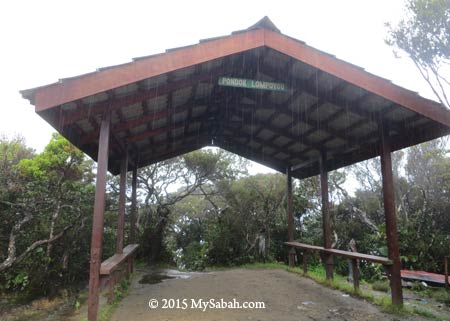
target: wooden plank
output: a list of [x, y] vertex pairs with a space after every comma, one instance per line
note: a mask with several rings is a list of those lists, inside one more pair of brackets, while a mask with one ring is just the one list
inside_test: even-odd
[[423, 271], [419, 271], [401, 270], [401, 278], [403, 279], [428, 282], [443, 285], [445, 285], [445, 275], [441, 274], [432, 273]]
[[116, 254], [109, 258], [103, 262], [102, 261], [100, 272], [101, 275], [109, 275], [115, 270], [129, 257], [134, 254], [134, 253], [140, 245], [136, 244], [131, 244], [123, 248], [123, 253], [121, 254]]
[[311, 245], [303, 243], [295, 242], [285, 242], [286, 245], [298, 248], [315, 251], [323, 251], [324, 249], [324, 247]]
[[351, 259], [357, 259], [364, 260], [385, 265], [391, 265], [394, 263], [390, 259], [383, 257], [355, 252], [346, 251], [335, 249], [325, 249], [324, 247], [307, 244], [303, 243], [295, 242], [284, 242], [285, 245], [294, 247], [302, 249], [320, 252], [345, 257]]
[[352, 259], [357, 259], [378, 263], [385, 265], [391, 265], [394, 263], [390, 259], [383, 257], [372, 255], [355, 252], [346, 251], [335, 249], [324, 249], [324, 252], [327, 253]]

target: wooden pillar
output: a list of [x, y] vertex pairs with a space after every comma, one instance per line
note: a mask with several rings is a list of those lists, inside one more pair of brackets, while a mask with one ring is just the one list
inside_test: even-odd
[[[288, 225], [288, 241], [293, 243], [294, 239], [294, 227], [293, 208], [293, 204], [292, 181], [292, 176], [290, 167], [288, 167], [287, 170], [287, 203]], [[295, 257], [296, 253], [294, 247], [289, 248], [289, 266], [292, 266], [291, 267], [295, 265]]]
[[396, 220], [395, 203], [394, 186], [392, 169], [391, 150], [390, 143], [383, 132], [382, 127], [381, 128], [381, 149], [380, 147], [382, 181], [386, 231], [388, 254], [389, 259], [393, 260], [393, 265], [389, 268], [390, 280], [392, 303], [395, 305], [403, 305], [403, 299], [401, 281], [401, 276], [400, 272], [401, 268]]
[[449, 282], [448, 265], [448, 256], [445, 256], [444, 261], [444, 267], [445, 283], [445, 287], [448, 291], [449, 289]]
[[359, 288], [359, 278], [360, 274], [359, 270], [358, 261], [357, 259], [351, 259], [352, 271], [352, 275], [354, 287], [354, 291], [357, 291]]
[[132, 194], [130, 222], [130, 244], [134, 244], [136, 241], [136, 236], [135, 234], [137, 210], [137, 164], [133, 167], [132, 176]]
[[308, 254], [306, 250], [303, 253], [303, 271], [306, 276], [307, 273], [307, 264]]
[[[329, 208], [329, 199], [328, 176], [328, 172], [326, 166], [327, 157], [326, 152], [322, 151], [320, 160], [319, 164], [320, 168], [321, 198], [322, 198], [322, 216], [323, 234], [323, 238], [324, 248], [331, 248], [331, 230]], [[326, 278], [329, 280], [333, 278], [333, 259], [332, 255], [324, 254], [324, 260], [326, 272]]]
[[108, 159], [110, 127], [111, 114], [107, 111], [103, 116], [100, 127], [100, 131], [97, 164], [98, 162], [95, 194], [91, 241], [90, 264], [89, 292], [88, 301], [88, 321], [97, 321], [99, 297], [99, 284], [100, 268], [102, 256], [102, 246], [103, 232], [104, 216], [106, 185], [106, 178], [108, 166]]
[[116, 245], [116, 254], [123, 254], [124, 234], [125, 217], [126, 201], [126, 186], [127, 180], [128, 158], [128, 154], [126, 151], [121, 162], [120, 177], [120, 189], [119, 193], [118, 216], [117, 232]]

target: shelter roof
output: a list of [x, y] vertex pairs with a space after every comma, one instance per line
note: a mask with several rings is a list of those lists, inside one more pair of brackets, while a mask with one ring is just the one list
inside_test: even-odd
[[[91, 157], [97, 160], [99, 125], [103, 113], [110, 110], [112, 117], [109, 169], [114, 175], [119, 172], [120, 160], [127, 150], [136, 164], [141, 167], [207, 146], [217, 146], [282, 172], [290, 166], [294, 177], [303, 178], [318, 174], [320, 153], [327, 152], [327, 167], [332, 170], [378, 156], [381, 132], [388, 134], [394, 150], [403, 148], [449, 134], [450, 130], [450, 111], [443, 106], [364, 70], [281, 33], [269, 18], [265, 17], [248, 29], [234, 32], [227, 36], [203, 40], [194, 45], [171, 49], [163, 53], [134, 59], [130, 63], [100, 69], [95, 72], [61, 80], [56, 83], [22, 91], [22, 95], [34, 105], [36, 112], [76, 146]], [[229, 78], [246, 79], [244, 84], [234, 83]]]

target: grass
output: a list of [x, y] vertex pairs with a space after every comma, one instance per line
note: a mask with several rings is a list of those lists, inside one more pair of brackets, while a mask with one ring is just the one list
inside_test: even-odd
[[[129, 287], [130, 283], [124, 279], [122, 281], [120, 285], [116, 285], [114, 289], [114, 299], [112, 304], [106, 304], [105, 306], [101, 307], [99, 312], [98, 315], [98, 321], [108, 321], [114, 312], [117, 308], [120, 302], [125, 298], [129, 291]], [[81, 321], [88, 321], [87, 318], [86, 318]], [[130, 281], [132, 277], [131, 275], [130, 279]]]
[[106, 305], [100, 310], [98, 318], [99, 321], [108, 321], [111, 316], [118, 306], [119, 304], [122, 300], [128, 293], [129, 289], [129, 282], [124, 279], [121, 283], [120, 285], [115, 286], [114, 293], [114, 299], [112, 304], [108, 304]]
[[[333, 280], [326, 280], [325, 269], [321, 266], [311, 266], [305, 276], [302, 268], [296, 267], [290, 267], [284, 264], [276, 263], [256, 263], [254, 264], [247, 264], [235, 268], [258, 269], [262, 268], [267, 269], [281, 269], [307, 277], [327, 287], [341, 291], [351, 296], [365, 300], [370, 303], [379, 306], [382, 311], [387, 313], [406, 316], [413, 314], [437, 320], [448, 320], [448, 318], [439, 316], [428, 310], [416, 307], [410, 308], [411, 307], [393, 305], [390, 297], [386, 295], [380, 296], [376, 296], [369, 291], [360, 288], [355, 290], [352, 284], [347, 281], [345, 277], [335, 274]], [[450, 301], [450, 293], [444, 290], [438, 291], [432, 296], [438, 301], [446, 303]], [[385, 280], [384, 282], [380, 281], [371, 285], [374, 290], [386, 292], [389, 290], [389, 284]], [[222, 270], [227, 269], [224, 267], [217, 267], [213, 269]]]
[[450, 292], [445, 289], [441, 288], [437, 289], [438, 288], [426, 287], [422, 286], [421, 284], [417, 282], [412, 288], [412, 290], [416, 293], [418, 293], [423, 296], [426, 297], [434, 299], [439, 302], [447, 305], [450, 306]]
[[450, 306], [450, 291], [448, 291], [444, 289], [439, 289], [437, 290], [436, 290], [431, 293], [431, 297], [435, 299], [437, 301], [441, 303], [443, 303], [449, 306]]
[[390, 287], [389, 286], [389, 282], [386, 280], [379, 280], [381, 281], [376, 281], [371, 285], [373, 290], [383, 292], [388, 292]]

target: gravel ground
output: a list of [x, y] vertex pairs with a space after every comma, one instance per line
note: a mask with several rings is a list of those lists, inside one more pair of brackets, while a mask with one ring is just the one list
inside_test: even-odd
[[[321, 320], [375, 320], [379, 321], [390, 320], [428, 320], [417, 317], [403, 317], [380, 312], [378, 308], [364, 301], [347, 296], [341, 292], [324, 287], [307, 278], [283, 270], [247, 269], [230, 270], [204, 273], [182, 273], [170, 270], [168, 274], [176, 277], [172, 279], [168, 279], [156, 284], [145, 284], [139, 283], [146, 271], [139, 271], [132, 284], [129, 295], [122, 301], [110, 321], [142, 321], [146, 320], [159, 321], [200, 321], [211, 320], [220, 321], [241, 320], [278, 321]], [[226, 302], [235, 300], [240, 303], [249, 302], [264, 302], [265, 309], [221, 309], [208, 307], [204, 310], [193, 306], [198, 303], [200, 298], [206, 303], [213, 299], [221, 304], [221, 298]], [[157, 308], [149, 308], [149, 302], [152, 299], [159, 304]], [[164, 305], [173, 306], [179, 308], [163, 308]]]

